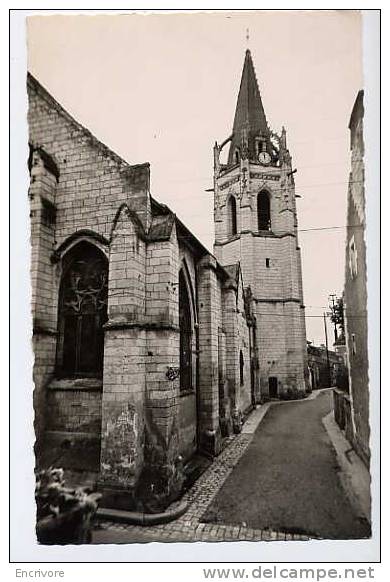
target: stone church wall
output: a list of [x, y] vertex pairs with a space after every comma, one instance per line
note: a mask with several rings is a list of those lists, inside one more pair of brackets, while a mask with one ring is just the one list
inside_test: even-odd
[[[232, 281], [229, 275], [190, 233], [186, 234], [170, 211], [149, 198], [149, 165], [129, 166], [75, 121], [33, 78], [28, 78], [31, 155], [30, 168], [32, 309], [34, 318], [34, 402], [37, 440], [51, 443], [53, 452], [61, 452], [66, 444], [71, 461], [78, 459], [80, 471], [87, 456], [88, 469], [99, 472], [99, 487], [104, 493], [105, 503], [130, 507], [151, 499], [158, 503], [175, 495], [181, 486], [181, 465], [199, 450], [215, 455], [221, 451], [222, 437], [241, 429], [243, 415], [251, 405], [250, 339], [244, 304], [242, 282]], [[73, 377], [63, 365], [63, 320], [61, 283], [72, 253], [82, 240], [85, 248], [94, 248], [102, 263], [107, 259], [107, 319], [104, 324], [104, 354], [101, 377]], [[180, 387], [179, 272], [183, 269], [190, 296], [192, 329], [192, 385], [185, 395]], [[242, 379], [240, 383], [240, 351], [243, 359]]]
[[[243, 355], [243, 359], [244, 363], [242, 377], [243, 383], [240, 378], [239, 399], [241, 413], [243, 414], [251, 408], [252, 402], [251, 388], [250, 349], [250, 331], [248, 327], [245, 312], [243, 292], [242, 286], [240, 284], [238, 288], [237, 305], [237, 312], [238, 344], [238, 360], [240, 359], [240, 351]], [[238, 366], [240, 367], [240, 361], [238, 361]]]
[[218, 391], [219, 383], [218, 348], [218, 325], [220, 305], [220, 295], [218, 287], [217, 264], [214, 257], [207, 255], [198, 262], [198, 294], [199, 316], [199, 410], [200, 445], [206, 450], [214, 454], [219, 452], [220, 440], [219, 411], [219, 395]]
[[[35, 388], [34, 399], [37, 405], [36, 426], [38, 439], [44, 432], [46, 415], [43, 411], [49, 406], [54, 416], [59, 409], [58, 402], [62, 402], [62, 410], [85, 410], [86, 393], [77, 389], [70, 391], [58, 386], [47, 392], [46, 388], [54, 376], [55, 370], [58, 296], [61, 274], [61, 261], [67, 249], [67, 241], [79, 231], [90, 232], [99, 240], [98, 245], [108, 253], [108, 245], [117, 211], [121, 205], [131, 200], [131, 208], [137, 211], [141, 228], [150, 222], [147, 200], [149, 183], [148, 165], [131, 168], [101, 144], [86, 130], [71, 118], [33, 78], [28, 77], [29, 103], [28, 120], [32, 148], [39, 153], [33, 156], [31, 173], [32, 179], [29, 193], [32, 218], [31, 236], [32, 250], [31, 264], [34, 323], [34, 349], [35, 357], [34, 376]], [[110, 265], [112, 284], [111, 294], [117, 296], [126, 277], [111, 256]], [[71, 420], [67, 423], [64, 411], [61, 417], [51, 419], [51, 428], [59, 428], [72, 433], [77, 432], [77, 424]], [[44, 167], [38, 155], [41, 150], [53, 160], [57, 173], [56, 177]], [[88, 401], [94, 400], [93, 410], [97, 409], [96, 403], [101, 397], [102, 387], [88, 390]], [[137, 288], [144, 283], [137, 281], [133, 283], [134, 297], [139, 304], [143, 300]], [[124, 306], [118, 306], [118, 299], [112, 296], [110, 302], [111, 316]], [[52, 255], [59, 248], [59, 256]], [[91, 424], [97, 427], [97, 420]], [[108, 355], [112, 346], [108, 345]]]
[[139, 325], [144, 323], [145, 305], [146, 244], [139, 236], [127, 206], [122, 206], [116, 218], [110, 248], [108, 300], [108, 320], [105, 331], [102, 418], [101, 482], [106, 485], [119, 484], [125, 487], [134, 487], [141, 471], [143, 460], [142, 436], [144, 421], [145, 376], [146, 352], [146, 333]]

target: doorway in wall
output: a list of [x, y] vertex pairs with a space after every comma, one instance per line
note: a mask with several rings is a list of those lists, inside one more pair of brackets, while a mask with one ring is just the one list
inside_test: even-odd
[[277, 398], [278, 396], [278, 382], [277, 377], [269, 377], [269, 397], [272, 398]]
[[313, 391], [316, 387], [315, 376], [314, 372], [312, 368], [310, 368], [310, 373], [311, 387]]

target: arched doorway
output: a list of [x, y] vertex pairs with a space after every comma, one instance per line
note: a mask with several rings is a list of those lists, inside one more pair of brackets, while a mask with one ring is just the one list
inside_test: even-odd
[[62, 275], [59, 295], [57, 361], [57, 377], [101, 377], [103, 372], [103, 361], [104, 337], [103, 326], [107, 319], [108, 267], [108, 262], [105, 256], [95, 245], [82, 241], [73, 247], [64, 257], [62, 267]]

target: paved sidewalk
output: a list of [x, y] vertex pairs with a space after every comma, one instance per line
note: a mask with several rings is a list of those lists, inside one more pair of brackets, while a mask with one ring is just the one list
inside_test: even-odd
[[257, 428], [267, 413], [272, 404], [268, 403], [253, 411], [244, 426], [241, 434], [229, 437], [227, 446], [219, 456], [183, 497], [180, 502], [189, 502], [189, 508], [183, 516], [176, 520], [167, 524], [147, 527], [122, 524], [106, 521], [100, 522], [94, 531], [92, 543], [98, 544], [105, 543], [143, 543], [155, 541], [166, 542], [205, 541], [248, 541], [309, 540], [308, 536], [247, 527], [243, 525], [223, 525], [200, 522], [202, 515], [217, 494], [246, 450], [252, 440]]
[[357, 514], [369, 521], [371, 520], [371, 500], [370, 483], [371, 485], [370, 472], [353, 449], [350, 442], [346, 439], [336, 422], [333, 411], [322, 419], [323, 424], [328, 434], [337, 455], [338, 462], [340, 466], [340, 479], [348, 497]]

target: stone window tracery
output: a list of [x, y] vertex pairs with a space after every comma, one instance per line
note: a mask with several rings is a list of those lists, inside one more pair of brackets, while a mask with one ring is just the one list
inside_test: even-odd
[[103, 367], [103, 353], [104, 339], [103, 326], [107, 319], [108, 269], [108, 261], [102, 252], [95, 246], [84, 241], [75, 246], [65, 255], [59, 297], [59, 336], [57, 350], [57, 375], [64, 377], [98, 377], [102, 375]]

